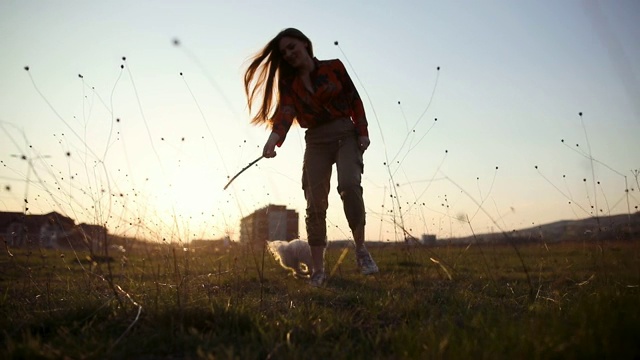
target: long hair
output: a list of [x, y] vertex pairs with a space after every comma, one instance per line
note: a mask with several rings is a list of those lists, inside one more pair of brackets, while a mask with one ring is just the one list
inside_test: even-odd
[[[312, 44], [309, 38], [300, 31], [294, 28], [287, 28], [278, 33], [263, 49], [251, 58], [251, 62], [244, 75], [244, 85], [249, 111], [252, 112], [252, 106], [259, 100], [260, 106], [255, 114], [252, 118], [251, 123], [256, 125], [269, 124], [271, 119], [277, 110], [279, 102], [279, 93], [277, 89], [273, 84], [278, 85], [280, 78], [289, 79], [295, 75], [295, 69], [283, 60], [279, 46], [280, 40], [284, 37], [289, 37], [298, 39], [306, 43], [309, 54], [313, 58], [313, 51]], [[276, 103], [273, 107], [274, 99], [276, 97]]]

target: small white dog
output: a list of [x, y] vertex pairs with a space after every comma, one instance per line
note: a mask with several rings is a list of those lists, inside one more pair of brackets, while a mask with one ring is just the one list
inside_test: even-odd
[[292, 272], [295, 278], [307, 278], [310, 276], [312, 269], [312, 262], [310, 248], [307, 242], [299, 239], [298, 239], [287, 242], [280, 240], [267, 242], [268, 248], [275, 260], [279, 262], [282, 267]]

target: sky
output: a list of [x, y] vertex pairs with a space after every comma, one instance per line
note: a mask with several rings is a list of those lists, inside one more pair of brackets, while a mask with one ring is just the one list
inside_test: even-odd
[[[365, 170], [363, 178], [368, 240], [401, 241], [407, 233], [417, 237], [432, 233], [440, 239], [527, 228], [555, 221], [636, 212], [640, 203], [638, 172], [640, 168], [640, 3], [634, 0], [606, 1], [256, 1], [57, 1], [5, 0], [0, 3], [0, 197], [0, 211], [25, 211], [34, 214], [56, 211], [81, 222], [105, 224], [111, 233], [168, 241], [238, 237], [240, 219], [269, 204], [285, 205], [300, 214], [300, 237], [305, 239], [304, 218], [305, 202], [300, 183], [305, 129], [293, 127], [275, 159], [262, 159], [223, 190], [229, 178], [260, 156], [270, 130], [250, 125], [242, 81], [248, 60], [282, 29], [295, 26], [312, 39], [316, 58], [343, 60], [364, 101], [372, 144], [364, 156]], [[328, 240], [351, 239], [333, 174], [328, 216]]]

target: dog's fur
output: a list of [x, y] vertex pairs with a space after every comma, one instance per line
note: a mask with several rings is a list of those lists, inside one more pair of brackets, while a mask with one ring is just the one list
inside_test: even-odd
[[295, 278], [307, 278], [310, 276], [312, 269], [312, 261], [310, 249], [308, 242], [298, 239], [289, 242], [280, 240], [267, 242], [267, 246], [270, 252], [279, 264], [284, 268], [292, 272]]

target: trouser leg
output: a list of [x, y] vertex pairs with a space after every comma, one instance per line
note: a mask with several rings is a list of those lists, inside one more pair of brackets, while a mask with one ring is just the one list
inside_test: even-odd
[[302, 185], [307, 203], [305, 222], [306, 226], [308, 241], [310, 246], [320, 246], [325, 247], [327, 243], [326, 228], [326, 213], [328, 206], [328, 198], [332, 168], [332, 166], [335, 161], [335, 151], [332, 151], [331, 146], [324, 144], [307, 144], [304, 156]]
[[312, 259], [312, 273], [323, 272], [324, 272], [324, 260], [325, 246], [310, 246], [310, 250]]
[[338, 191], [342, 200], [345, 215], [357, 246], [361, 246], [364, 242], [365, 209], [363, 198], [363, 190], [361, 184], [361, 179], [363, 171], [363, 155], [358, 146], [357, 136], [340, 139], [336, 163], [338, 179]]

